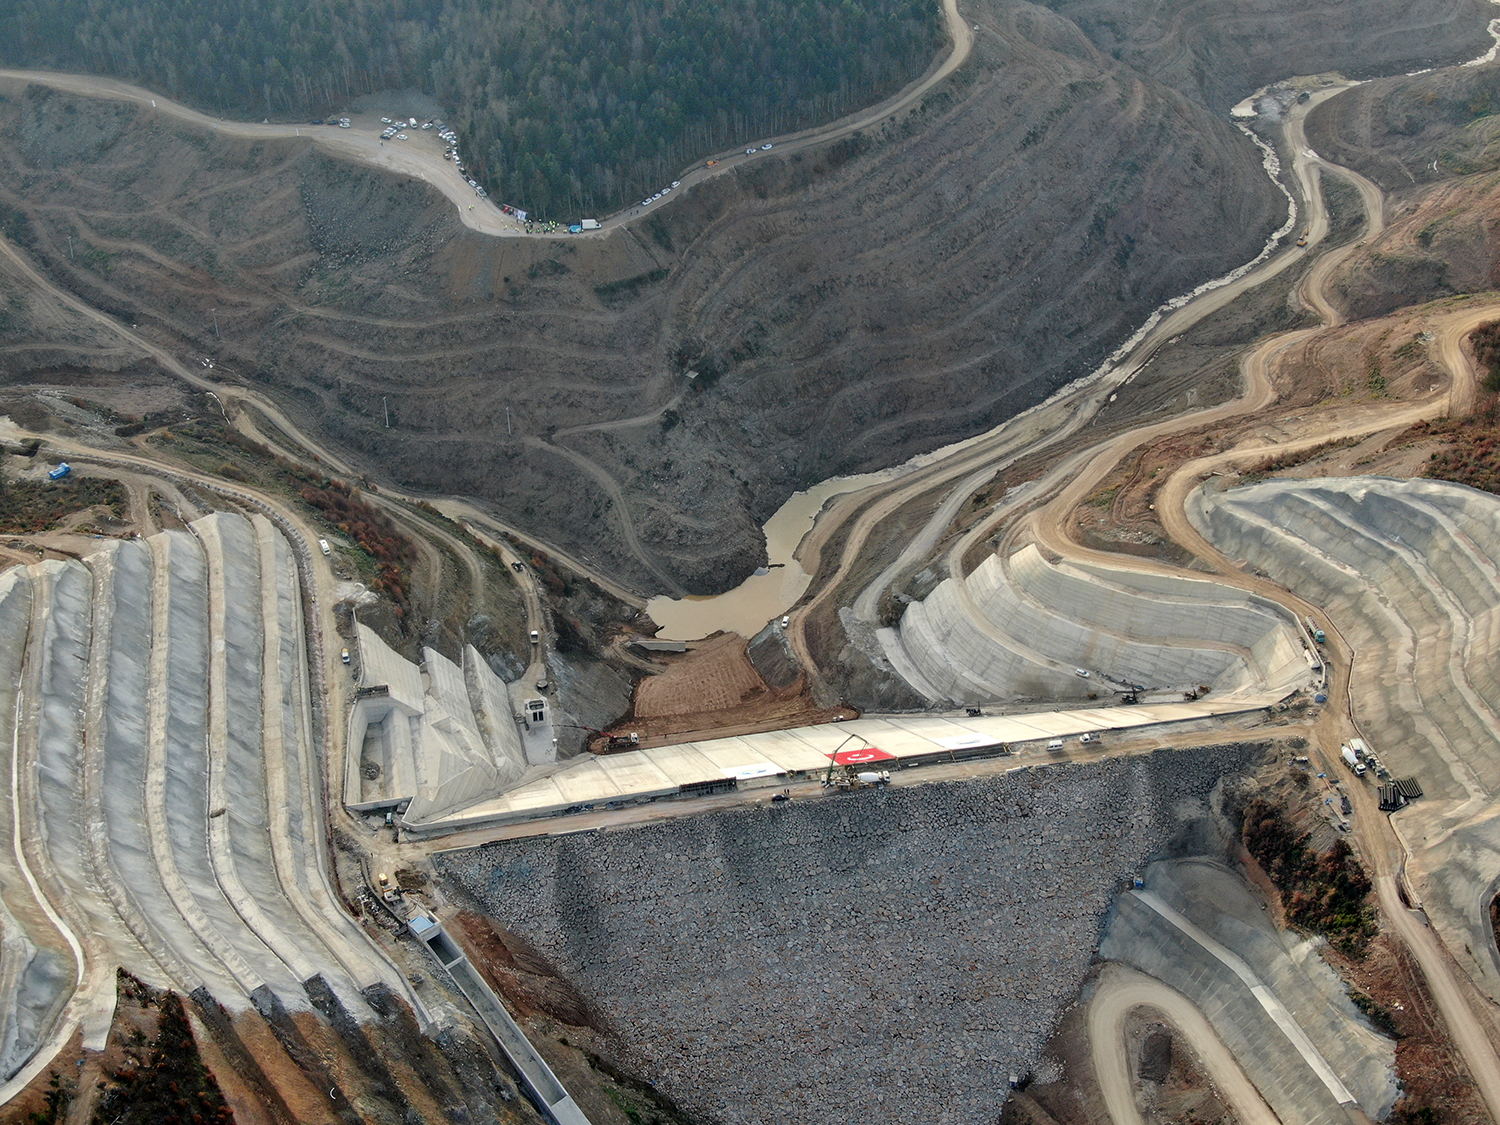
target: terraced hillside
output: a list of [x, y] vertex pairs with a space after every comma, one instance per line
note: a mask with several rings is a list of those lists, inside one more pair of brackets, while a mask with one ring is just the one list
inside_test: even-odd
[[[249, 380], [288, 406], [300, 422], [380, 472], [418, 489], [480, 495], [526, 529], [597, 556], [640, 589], [705, 591], [743, 577], [763, 557], [759, 524], [791, 490], [836, 473], [887, 465], [1003, 420], [1093, 366], [1159, 302], [1256, 255], [1285, 203], [1260, 170], [1260, 154], [1225, 121], [1101, 55], [1067, 21], [1032, 6], [990, 1], [975, 13], [982, 29], [969, 64], [903, 118], [824, 149], [760, 162], [696, 187], [642, 223], [586, 240], [488, 239], [464, 230], [435, 192], [318, 157], [296, 138], [255, 144], [202, 133], [139, 109], [9, 85], [2, 104], [5, 230], [60, 285], [188, 355], [214, 355], [219, 373]], [[77, 350], [48, 363], [120, 364], [120, 358]], [[32, 360], [11, 376], [39, 374]]]
[[1022, 699], [1063, 699], [1130, 689], [1195, 693], [1203, 685], [1218, 692], [1291, 690], [1307, 678], [1308, 666], [1295, 626], [1279, 606], [1207, 581], [1176, 579], [1114, 567], [1049, 562], [1033, 544], [1006, 557], [990, 553], [972, 574], [948, 576], [924, 600], [910, 603], [897, 627], [878, 631], [881, 648], [897, 673], [931, 702], [994, 703]]
[[[211, 1035], [271, 1111], [310, 1079], [334, 1116], [346, 1081], [388, 1108], [410, 1096], [464, 1099], [430, 1059], [412, 1017], [423, 1010], [402, 973], [349, 917], [329, 883], [319, 762], [314, 757], [302, 598], [291, 546], [266, 517], [219, 513], [143, 540], [114, 540], [83, 561], [51, 560], [0, 574], [0, 618], [10, 685], [5, 716], [17, 735], [4, 806], [19, 847], [0, 858], [4, 890], [0, 1078], [9, 1078], [50, 1040], [81, 1019], [85, 1045], [102, 1050], [115, 1003], [117, 965], [142, 982], [192, 998]], [[357, 1055], [355, 1071], [335, 1078], [298, 1051], [304, 1042]], [[389, 1069], [400, 1057], [422, 1062], [428, 1077], [408, 1075], [401, 1095]], [[265, 1033], [266, 1020], [289, 1055], [265, 1044], [247, 1058], [243, 1044]]]
[[1047, 0], [1047, 6], [1075, 21], [1100, 50], [1222, 112], [1261, 85], [1288, 75], [1340, 70], [1358, 78], [1404, 72], [1476, 57], [1491, 44], [1484, 28], [1494, 9], [1484, 0], [1382, 0], [1358, 4], [1321, 0], [1290, 5], [1207, 5], [1188, 0], [1170, 0], [1157, 4], [1121, 4], [1106, 0]]
[[1500, 965], [1484, 904], [1500, 879], [1500, 821], [1492, 804], [1500, 783], [1500, 687], [1493, 655], [1500, 632], [1500, 498], [1443, 482], [1347, 478], [1306, 481], [1270, 481], [1220, 493], [1202, 492], [1194, 497], [1193, 520], [1222, 551], [1263, 570], [1326, 609], [1354, 650], [1358, 675], [1351, 678], [1351, 705], [1360, 728], [1395, 777], [1416, 777], [1426, 796], [1392, 819], [1412, 855], [1408, 865], [1427, 909], [1451, 950], [1467, 950], [1463, 962], [1492, 996], [1500, 995]]

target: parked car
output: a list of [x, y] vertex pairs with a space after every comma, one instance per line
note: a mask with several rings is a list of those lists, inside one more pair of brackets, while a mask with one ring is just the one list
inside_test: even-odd
[[772, 149], [772, 143], [765, 143], [760, 146], [762, 151], [767, 151]]

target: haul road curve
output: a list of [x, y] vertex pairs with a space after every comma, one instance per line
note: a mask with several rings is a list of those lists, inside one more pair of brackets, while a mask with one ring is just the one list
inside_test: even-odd
[[[0, 79], [35, 83], [80, 96], [132, 102], [196, 126], [232, 136], [263, 139], [306, 136], [335, 155], [428, 183], [451, 199], [464, 225], [481, 233], [498, 237], [558, 238], [555, 234], [528, 234], [519, 223], [488, 198], [478, 197], [454, 164], [417, 145], [383, 144], [375, 131], [326, 125], [260, 124], [218, 119], [140, 87], [115, 79], [38, 70], [0, 69]], [[957, 0], [943, 0], [942, 10], [951, 47], [920, 79], [885, 101], [837, 121], [772, 141], [774, 151], [795, 152], [830, 143], [868, 128], [907, 109], [961, 66], [973, 51], [974, 31], [959, 12]], [[761, 156], [758, 144], [754, 157], [740, 148], [718, 155], [714, 169], [699, 161], [678, 174], [679, 192], [712, 177], [727, 173]], [[664, 200], [648, 208], [635, 203], [600, 221], [600, 229], [576, 237], [598, 237], [666, 204]]]

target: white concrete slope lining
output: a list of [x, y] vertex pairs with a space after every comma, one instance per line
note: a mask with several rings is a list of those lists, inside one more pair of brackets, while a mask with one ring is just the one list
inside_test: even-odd
[[1208, 685], [1215, 693], [1291, 691], [1309, 681], [1310, 670], [1295, 622], [1276, 604], [1198, 576], [1171, 577], [1121, 568], [1049, 562], [1033, 544], [1005, 557], [990, 555], [970, 576], [944, 579], [925, 599], [908, 605], [897, 627], [878, 630], [877, 638], [892, 668], [932, 702], [985, 703], [1078, 699], [1138, 686], [1147, 691], [1182, 692]]
[[1363, 737], [1392, 776], [1416, 778], [1425, 795], [1391, 817], [1410, 853], [1405, 870], [1442, 941], [1491, 998], [1500, 1001], [1500, 964], [1487, 909], [1500, 881], [1500, 625], [1500, 498], [1468, 487], [1433, 480], [1341, 479], [1267, 481], [1226, 491], [1197, 490], [1189, 499], [1189, 515], [1205, 537], [1231, 558], [1242, 559], [1327, 611], [1329, 620], [1353, 653], [1350, 692], [1352, 713]]
[[1236, 976], [1291, 1044], [1331, 1095], [1341, 1104], [1354, 1104], [1356, 1100], [1279, 998], [1264, 985], [1244, 960], [1211, 937], [1150, 891], [1133, 891], [1139, 899], [1174, 927], [1194, 941]]
[[4, 807], [8, 843], [0, 862], [0, 1083], [16, 1074], [70, 1019], [84, 1014], [89, 1034], [100, 1035], [113, 1005], [115, 965], [153, 984], [189, 993], [202, 988], [232, 1011], [244, 1010], [263, 987], [291, 1011], [311, 1007], [304, 983], [320, 976], [358, 1018], [369, 1015], [361, 993], [379, 982], [404, 995], [404, 982], [337, 906], [317, 857], [318, 764], [311, 740], [302, 608], [291, 548], [268, 521], [220, 513], [142, 542], [110, 542], [82, 562], [49, 562], [0, 574], [0, 710], [14, 734]]
[[424, 648], [421, 667], [400, 656], [363, 624], [357, 630], [362, 688], [351, 709], [348, 742], [350, 747], [344, 780], [346, 805], [358, 811], [397, 810], [408, 827], [421, 828], [450, 817], [473, 805], [495, 798], [519, 781], [527, 767], [526, 754], [506, 687], [471, 646], [465, 650], [461, 667], [431, 648]]
[[76, 942], [47, 902], [21, 854], [15, 795], [17, 764], [15, 753], [20, 730], [17, 706], [25, 645], [31, 617], [32, 583], [26, 570], [18, 568], [0, 574], [0, 686], [0, 717], [4, 717], [6, 741], [12, 748], [11, 768], [0, 770], [0, 784], [6, 788], [0, 811], [4, 845], [0, 847], [0, 1082], [14, 1076], [58, 1022], [75, 986], [83, 964]]

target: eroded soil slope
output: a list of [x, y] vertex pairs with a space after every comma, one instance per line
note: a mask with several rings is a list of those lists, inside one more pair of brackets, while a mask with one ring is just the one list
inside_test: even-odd
[[[996, 424], [1090, 369], [1159, 302], [1252, 257], [1284, 214], [1284, 202], [1259, 169], [1259, 154], [1220, 116], [1098, 51], [1072, 22], [1042, 7], [989, 0], [971, 13], [982, 29], [969, 63], [904, 118], [819, 151], [764, 158], [674, 198], [645, 223], [590, 239], [494, 240], [470, 233], [425, 185], [331, 162], [296, 139], [258, 143], [187, 130], [145, 110], [10, 85], [0, 92], [0, 205], [4, 231], [57, 283], [181, 352], [215, 357], [217, 375], [244, 378], [278, 397], [302, 423], [409, 488], [486, 497], [520, 526], [592, 557], [643, 590], [704, 591], [734, 583], [765, 557], [758, 525], [794, 489], [836, 474], [882, 467]], [[1462, 3], [1433, 0], [1410, 18], [1443, 24], [1423, 41], [1462, 55], [1482, 22]], [[1386, 60], [1342, 22], [1319, 37], [1318, 65], [1373, 66]], [[118, 362], [105, 351], [73, 356], [15, 349], [4, 359], [9, 380], [35, 379], [48, 364]], [[1272, 64], [1261, 55], [1225, 59], [1222, 81], [1247, 93]], [[1268, 50], [1309, 33], [1301, 20], [1264, 18]], [[1378, 24], [1386, 0], [1349, 6]]]
[[[12, 87], [3, 106], [6, 219], [23, 247], [68, 289], [276, 393], [326, 433], [412, 486], [488, 495], [524, 526], [601, 553], [642, 586], [704, 589], [736, 579], [759, 560], [758, 522], [792, 489], [833, 473], [884, 465], [1001, 420], [1088, 368], [1159, 301], [1252, 255], [1281, 214], [1254, 152], [1227, 124], [1100, 56], [1069, 23], [1033, 6], [995, 5], [963, 79], [881, 134], [718, 180], [665, 209], [650, 227], [592, 240], [494, 242], [469, 233], [424, 186], [329, 163], [296, 142], [251, 144], [193, 133], [133, 109]], [[641, 417], [641, 423], [603, 431], [574, 428]]]
[[1493, 170], [1500, 165], [1500, 119], [1494, 116], [1500, 108], [1500, 67], [1446, 68], [1413, 76], [1402, 75], [1364, 84], [1318, 106], [1309, 114], [1306, 128], [1309, 141], [1326, 159], [1358, 170], [1393, 195], [1459, 175]]
[[1484, 28], [1494, 9], [1484, 0], [1367, 0], [1361, 3], [1321, 0], [1298, 3], [1206, 3], [1201, 0], [1168, 0], [1152, 3], [1128, 0], [1047, 0], [1048, 6], [1076, 22], [1102, 51], [1222, 112], [1260, 86], [1289, 75], [1309, 75], [1337, 69], [1360, 79], [1464, 61], [1484, 53], [1491, 41]]
[[1500, 68], [1491, 65], [1392, 78], [1356, 87], [1316, 108], [1308, 117], [1308, 138], [1319, 152], [1370, 177], [1388, 193], [1385, 231], [1355, 253], [1338, 271], [1335, 284], [1345, 315], [1352, 319], [1388, 315], [1410, 304], [1493, 288], [1500, 277], [1500, 121]]

